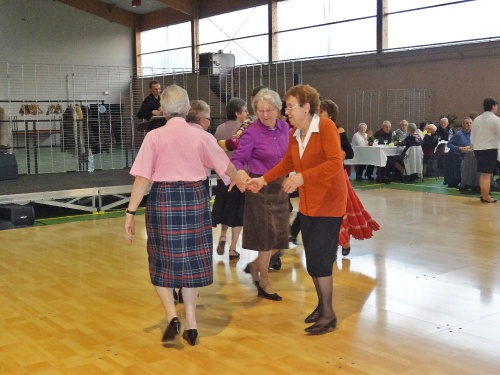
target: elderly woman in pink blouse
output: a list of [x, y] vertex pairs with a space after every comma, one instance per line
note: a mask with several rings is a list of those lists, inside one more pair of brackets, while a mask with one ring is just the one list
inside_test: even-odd
[[[191, 346], [196, 344], [198, 335], [195, 313], [199, 287], [210, 285], [213, 281], [213, 268], [212, 255], [213, 249], [212, 232], [208, 193], [203, 184], [207, 177], [205, 168], [212, 168], [220, 175], [227, 175], [232, 181], [230, 188], [236, 184], [241, 191], [245, 191], [245, 186], [234, 166], [211, 134], [201, 131], [187, 124], [185, 117], [190, 107], [189, 99], [186, 91], [177, 85], [171, 85], [166, 88], [161, 95], [162, 110], [169, 119], [165, 125], [148, 133], [145, 138], [130, 172], [135, 178], [128, 207], [126, 211], [125, 236], [128, 241], [133, 242], [135, 235], [134, 215], [148, 187], [152, 183], [147, 202], [145, 219], [146, 223], [148, 257], [150, 278], [166, 311], [168, 325], [162, 337], [162, 342], [172, 342], [180, 331], [180, 323], [176, 310], [173, 295], [173, 288], [182, 288], [186, 315], [185, 329], [182, 336]], [[190, 140], [179, 143], [179, 139]]]
[[[279, 179], [265, 187], [257, 194], [246, 192], [243, 219], [243, 248], [259, 251], [257, 259], [246, 266], [245, 272], [250, 273], [257, 288], [259, 296], [274, 301], [279, 301], [283, 298], [277, 294], [271, 285], [268, 275], [269, 264], [271, 255], [281, 249], [288, 248], [289, 232], [289, 201], [288, 194], [281, 189], [283, 179]], [[288, 123], [277, 118], [282, 106], [281, 97], [274, 91], [267, 89], [262, 89], [255, 96], [252, 103], [254, 111], [258, 116], [258, 120], [248, 126], [241, 136], [239, 144], [232, 157], [232, 161], [245, 182], [249, 178], [246, 169], [251, 177], [260, 176], [276, 165], [283, 157], [289, 143], [290, 129]]]

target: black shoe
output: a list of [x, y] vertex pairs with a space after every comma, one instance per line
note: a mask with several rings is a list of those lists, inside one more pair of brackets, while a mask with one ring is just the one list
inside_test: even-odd
[[356, 181], [362, 181], [363, 180], [362, 176], [356, 176]]
[[323, 334], [328, 332], [330, 328], [335, 328], [337, 323], [337, 319], [335, 316], [334, 318], [328, 321], [324, 324], [317, 324], [317, 322], [313, 325], [309, 327], [306, 328], [305, 331], [311, 334], [316, 335]]
[[165, 331], [162, 337], [162, 341], [165, 342], [172, 341], [174, 340], [176, 335], [180, 333], [180, 322], [178, 318], [174, 317], [170, 322]]
[[282, 299], [283, 298], [276, 293], [270, 294], [266, 292], [265, 291], [261, 286], [260, 288], [260, 284], [258, 282], [256, 283], [258, 290], [258, 296], [265, 298], [269, 300], [276, 301], [281, 301]]
[[349, 255], [351, 250], [350, 246], [349, 248], [346, 248], [342, 247], [342, 255], [345, 256]]
[[481, 195], [480, 197], [480, 201], [483, 203], [496, 203], [497, 201], [497, 199], [493, 199], [493, 197], [491, 201], [484, 199]]
[[179, 303], [183, 303], [182, 288], [180, 288], [178, 294], [178, 299]]
[[318, 306], [312, 313], [305, 318], [304, 322], [307, 323], [314, 323], [318, 321], [320, 319], [321, 315], [320, 311]]
[[192, 346], [196, 345], [197, 340], [198, 336], [198, 332], [197, 329], [187, 329], [189, 330], [184, 330], [182, 337]]
[[233, 254], [231, 254], [231, 248], [229, 251], [229, 259], [230, 261], [239, 259], [240, 257], [240, 253], [238, 253], [235, 249]]
[[174, 287], [173, 290], [173, 294], [174, 304], [177, 305], [179, 301], [179, 298], [177, 293]]
[[365, 176], [365, 178], [369, 180], [373, 180], [374, 178], [371, 176]]
[[270, 261], [269, 269], [277, 271], [281, 269], [282, 263], [280, 258], [278, 258], [271, 262]]
[[297, 245], [297, 238], [292, 236], [290, 236], [289, 241], [290, 242], [294, 244], [295, 245]]
[[280, 257], [282, 256], [283, 252], [283, 250], [280, 250], [275, 253], [275, 254], [271, 256], [269, 264], [269, 269], [277, 270], [281, 269], [281, 261]]

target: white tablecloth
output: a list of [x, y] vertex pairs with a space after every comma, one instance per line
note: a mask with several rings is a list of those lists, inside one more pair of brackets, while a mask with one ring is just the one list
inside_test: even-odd
[[405, 147], [399, 146], [353, 146], [354, 155], [354, 159], [345, 160], [344, 163], [346, 165], [372, 165], [380, 167], [385, 167], [387, 163], [387, 156], [400, 155], [403, 151]]

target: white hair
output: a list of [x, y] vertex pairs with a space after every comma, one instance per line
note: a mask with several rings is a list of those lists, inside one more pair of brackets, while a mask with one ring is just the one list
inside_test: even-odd
[[280, 97], [278, 93], [272, 90], [265, 88], [259, 91], [255, 96], [252, 102], [252, 104], [254, 112], [257, 112], [257, 104], [260, 102], [265, 102], [275, 107], [279, 111], [280, 111], [282, 106], [282, 102]]
[[190, 103], [188, 95], [186, 90], [177, 85], [173, 84], [164, 89], [161, 95], [160, 100], [161, 106], [166, 117], [170, 117], [173, 115], [179, 115], [185, 117], [186, 114], [190, 107]]
[[358, 129], [361, 129], [361, 127], [366, 127], [367, 129], [367, 124], [365, 123], [361, 123], [358, 125]]

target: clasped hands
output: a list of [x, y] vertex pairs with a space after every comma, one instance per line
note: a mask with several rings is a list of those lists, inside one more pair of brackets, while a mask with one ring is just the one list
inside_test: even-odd
[[[242, 190], [239, 183], [240, 182], [232, 183], [229, 189], [230, 191], [235, 184], [238, 187], [240, 191], [248, 190], [253, 193], [257, 193], [261, 188], [267, 184], [263, 177], [252, 178], [243, 170], [238, 170], [238, 173], [245, 187], [246, 188]], [[288, 195], [293, 192], [304, 183], [303, 178], [301, 173], [298, 173], [288, 177], [283, 181], [282, 188]]]

